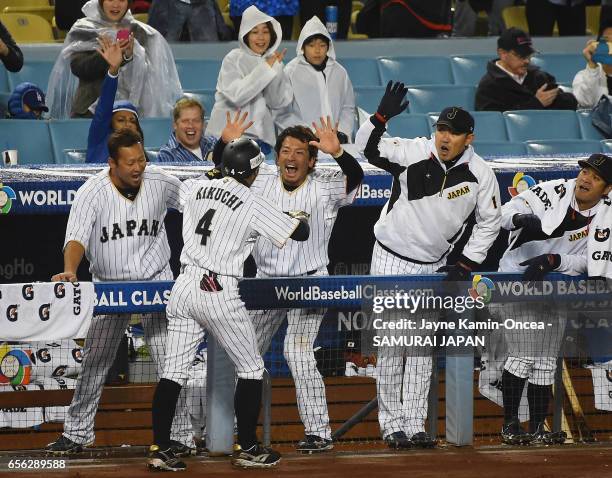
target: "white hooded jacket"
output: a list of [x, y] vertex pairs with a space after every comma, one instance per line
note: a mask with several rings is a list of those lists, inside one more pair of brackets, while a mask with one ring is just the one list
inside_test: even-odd
[[[314, 120], [318, 125], [320, 117], [330, 116], [334, 122], [339, 121], [339, 131], [351, 138], [353, 132], [355, 116], [355, 98], [352, 84], [344, 67], [337, 62], [334, 45], [330, 35], [323, 23], [315, 16], [306, 22], [299, 36], [296, 47], [297, 56], [287, 64], [285, 71], [293, 90], [293, 102], [287, 107], [275, 112], [275, 121], [280, 130], [290, 126], [301, 125], [310, 126]], [[310, 37], [317, 34], [323, 35], [329, 39], [328, 59], [324, 71], [317, 71], [307, 61], [303, 53], [304, 42]]]
[[[280, 22], [263, 13], [253, 5], [244, 11], [239, 32], [239, 47], [230, 51], [223, 60], [216, 85], [215, 102], [205, 134], [220, 137], [226, 123], [226, 111], [233, 112], [238, 109], [249, 114], [248, 118], [255, 123], [246, 131], [245, 136], [262, 140], [270, 145], [274, 145], [276, 137], [271, 109], [286, 107], [292, 99], [291, 87], [283, 71], [283, 64], [276, 61], [271, 68], [265, 60], [279, 48], [282, 37]], [[273, 26], [277, 39], [261, 57], [253, 51], [244, 43], [244, 37], [256, 26], [269, 21]]]

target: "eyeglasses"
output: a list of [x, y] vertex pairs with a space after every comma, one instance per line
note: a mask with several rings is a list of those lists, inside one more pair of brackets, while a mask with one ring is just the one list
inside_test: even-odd
[[535, 55], [535, 53], [532, 53], [526, 56], [519, 55], [518, 53], [513, 50], [510, 50], [509, 53], [516, 58], [522, 60], [531, 61], [531, 60]]

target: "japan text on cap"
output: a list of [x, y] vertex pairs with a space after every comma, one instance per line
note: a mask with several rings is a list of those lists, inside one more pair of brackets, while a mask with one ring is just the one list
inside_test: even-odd
[[470, 113], [459, 107], [453, 106], [446, 108], [441, 112], [435, 125], [447, 125], [454, 133], [464, 133], [469, 134], [474, 132], [474, 119]]

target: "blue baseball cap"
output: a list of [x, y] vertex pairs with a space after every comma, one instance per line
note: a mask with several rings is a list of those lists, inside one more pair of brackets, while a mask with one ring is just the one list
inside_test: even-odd
[[114, 113], [120, 111], [128, 111], [133, 113], [136, 117], [137, 118], [139, 117], [137, 109], [132, 103], [126, 100], [119, 100], [114, 102], [112, 112]]

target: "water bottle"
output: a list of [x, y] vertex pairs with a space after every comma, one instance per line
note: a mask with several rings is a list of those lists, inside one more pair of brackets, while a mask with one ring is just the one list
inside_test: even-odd
[[332, 39], [336, 40], [338, 28], [338, 7], [335, 5], [328, 5], [325, 9], [326, 27]]

